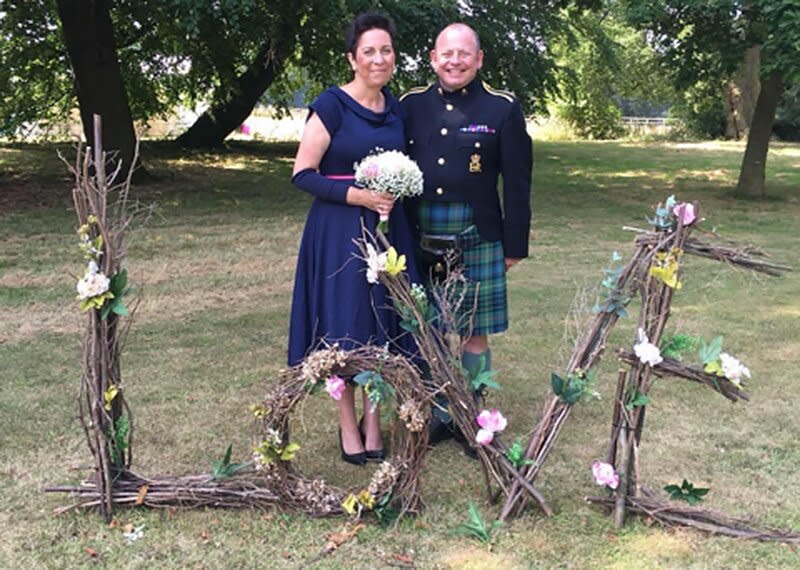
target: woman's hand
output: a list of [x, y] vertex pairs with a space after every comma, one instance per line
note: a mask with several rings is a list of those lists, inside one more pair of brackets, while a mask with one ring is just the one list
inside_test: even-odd
[[347, 195], [347, 203], [351, 205], [362, 206], [374, 211], [383, 216], [388, 217], [394, 205], [394, 199], [392, 195], [388, 193], [377, 193], [368, 189], [364, 189], [353, 187], [349, 187]]

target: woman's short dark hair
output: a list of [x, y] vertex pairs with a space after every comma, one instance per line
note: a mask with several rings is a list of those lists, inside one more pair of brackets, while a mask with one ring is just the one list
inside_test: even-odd
[[380, 29], [386, 31], [389, 35], [392, 41], [393, 48], [395, 48], [395, 43], [396, 29], [394, 23], [390, 17], [374, 12], [367, 12], [359, 15], [348, 25], [345, 36], [345, 47], [347, 52], [355, 56], [358, 43], [362, 34], [367, 31], [374, 29]]

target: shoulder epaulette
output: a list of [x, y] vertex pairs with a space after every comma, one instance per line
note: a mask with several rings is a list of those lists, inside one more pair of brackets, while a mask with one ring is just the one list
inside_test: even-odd
[[433, 83], [426, 86], [415, 87], [404, 93], [399, 97], [399, 101], [403, 101], [407, 97], [411, 95], [421, 94], [425, 92], [435, 85]]
[[481, 82], [484, 88], [488, 93], [496, 96], [501, 97], [513, 103], [516, 98], [512, 92], [503, 90], [496, 89], [492, 87], [484, 81]]

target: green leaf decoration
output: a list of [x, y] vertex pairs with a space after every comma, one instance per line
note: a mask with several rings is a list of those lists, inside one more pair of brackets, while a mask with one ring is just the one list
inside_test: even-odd
[[629, 411], [636, 407], [642, 407], [648, 405], [651, 399], [647, 395], [637, 392], [633, 398], [626, 403], [625, 408]]
[[129, 316], [129, 312], [123, 301], [119, 298], [115, 298], [110, 304], [112, 312], [119, 316]]
[[699, 344], [699, 356], [701, 361], [704, 365], [718, 360], [722, 350], [723, 340], [723, 336], [718, 336], [713, 338], [710, 343], [706, 344], [704, 340], [700, 339]]
[[494, 379], [496, 375], [496, 371], [486, 368], [486, 360], [485, 355], [482, 355], [476, 365], [468, 371], [472, 388], [476, 392], [481, 391], [484, 387], [499, 390], [502, 388]]
[[551, 373], [551, 387], [555, 395], [562, 399], [565, 403], [572, 404], [576, 403], [585, 396], [589, 395], [593, 392], [597, 377], [597, 370], [592, 370], [586, 371], [576, 370], [565, 379], [559, 376], [555, 373]]
[[676, 484], [671, 484], [664, 487], [664, 490], [669, 494], [671, 499], [684, 501], [693, 506], [702, 502], [704, 497], [710, 490], [709, 488], [696, 487], [684, 478], [680, 487]]
[[693, 350], [698, 346], [700, 339], [690, 335], [679, 333], [663, 340], [660, 349], [662, 356], [681, 360], [683, 353]]
[[233, 476], [238, 471], [245, 467], [247, 464], [232, 463], [230, 462], [232, 453], [232, 444], [230, 444], [225, 453], [222, 460], [212, 460], [212, 476], [214, 480], [224, 479]]
[[508, 448], [505, 454], [506, 457], [513, 466], [518, 470], [523, 466], [527, 465], [531, 465], [535, 463], [533, 460], [524, 458], [524, 448], [521, 439], [517, 438], [512, 446]]
[[453, 534], [469, 536], [476, 539], [487, 545], [491, 540], [491, 536], [494, 531], [502, 525], [502, 521], [496, 521], [490, 525], [486, 524], [474, 503], [469, 502], [469, 522], [460, 524], [452, 532]]
[[564, 380], [554, 372], [551, 375], [551, 386], [553, 393], [557, 396], [561, 396], [563, 392]]
[[114, 425], [109, 427], [109, 435], [111, 440], [110, 453], [112, 463], [116, 465], [122, 465], [122, 459], [128, 447], [128, 436], [130, 432], [130, 422], [127, 414], [122, 414], [115, 420]]
[[391, 506], [392, 493], [386, 493], [381, 499], [375, 507], [374, 511], [382, 528], [386, 529], [391, 524], [400, 516], [400, 510], [395, 507]]

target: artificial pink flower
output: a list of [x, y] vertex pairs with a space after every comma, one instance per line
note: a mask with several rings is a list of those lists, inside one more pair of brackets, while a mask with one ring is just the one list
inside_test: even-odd
[[478, 424], [484, 429], [494, 433], [502, 431], [507, 427], [507, 419], [496, 409], [481, 411], [476, 419]]
[[345, 381], [340, 377], [335, 375], [328, 378], [327, 377], [325, 389], [334, 400], [340, 400], [344, 391], [346, 387]]
[[682, 222], [683, 226], [691, 225], [696, 219], [695, 208], [692, 203], [679, 203], [674, 206], [673, 211], [674, 215]]
[[490, 444], [493, 440], [494, 434], [491, 430], [485, 429], [479, 429], [476, 435], [476, 442], [481, 445], [486, 445]]
[[599, 461], [594, 461], [592, 465], [592, 471], [597, 484], [607, 486], [612, 489], [616, 489], [619, 484], [619, 476], [615, 471], [612, 465]]

